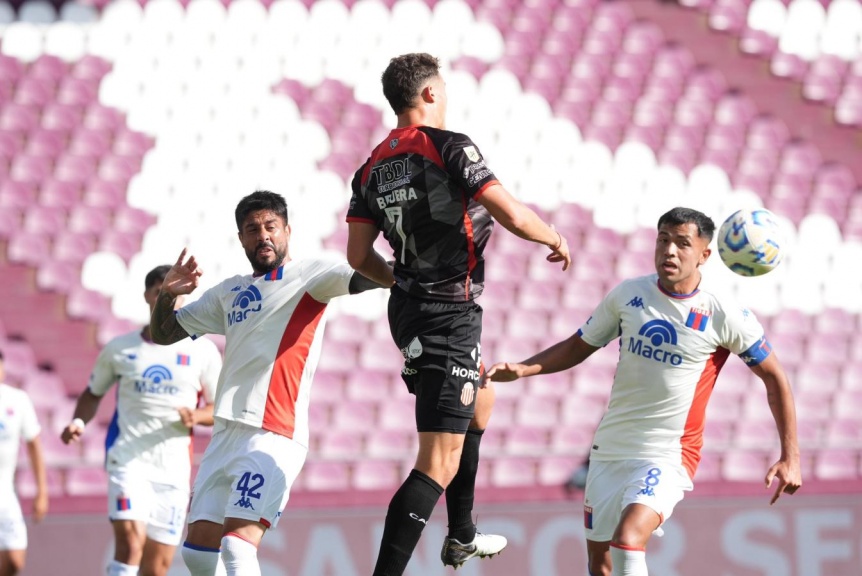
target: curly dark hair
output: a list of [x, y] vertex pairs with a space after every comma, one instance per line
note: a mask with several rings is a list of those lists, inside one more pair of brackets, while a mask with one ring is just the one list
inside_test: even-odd
[[692, 223], [697, 226], [698, 236], [711, 241], [715, 231], [715, 225], [712, 219], [703, 213], [690, 208], [680, 207], [675, 207], [661, 216], [658, 221], [657, 229], [666, 224], [672, 226], [677, 226]]
[[428, 79], [439, 75], [440, 64], [438, 59], [426, 53], [411, 53], [392, 58], [381, 78], [384, 95], [395, 113], [400, 114], [413, 107], [413, 103]]
[[242, 198], [235, 209], [235, 218], [238, 230], [241, 230], [244, 220], [250, 213], [265, 210], [272, 212], [283, 219], [286, 225], [288, 222], [288, 213], [287, 204], [283, 196], [266, 190], [259, 190]]

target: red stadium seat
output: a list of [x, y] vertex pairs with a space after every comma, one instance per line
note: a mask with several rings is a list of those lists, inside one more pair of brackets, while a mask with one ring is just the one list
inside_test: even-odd
[[507, 455], [533, 455], [542, 454], [546, 452], [550, 442], [548, 426], [541, 427], [527, 423], [525, 424], [520, 424], [507, 432], [504, 450]]
[[499, 488], [504, 487], [517, 487], [532, 486], [536, 484], [538, 475], [538, 466], [540, 459], [536, 458], [522, 457], [508, 457], [502, 456], [494, 459], [491, 474], [491, 481], [492, 485]]
[[313, 434], [318, 437], [317, 444], [317, 448], [320, 456], [324, 458], [332, 458], [336, 459], [340, 458], [347, 459], [364, 453], [364, 436], [360, 429], [354, 428], [338, 428], [334, 429], [319, 429]]
[[82, 467], [78, 468], [71, 468], [66, 472], [65, 492], [70, 496], [102, 496], [107, 494], [107, 487], [108, 479], [107, 474], [104, 469], [95, 467]]
[[58, 260], [38, 268], [36, 275], [36, 284], [42, 290], [57, 292], [67, 292], [71, 287], [80, 285], [81, 275], [81, 269], [80, 262], [70, 261], [64, 261]]
[[537, 479], [539, 484], [545, 486], [562, 486], [570, 477], [579, 464], [579, 460], [571, 456], [545, 456], [540, 460], [537, 473]]
[[819, 451], [816, 456], [814, 471], [816, 478], [822, 480], [854, 480], [860, 478], [859, 457], [859, 451], [851, 449], [830, 449]]
[[722, 460], [722, 467], [721, 471], [723, 479], [736, 482], [762, 483], [768, 469], [767, 454], [758, 450], [747, 450], [735, 449], [725, 453]]
[[396, 461], [378, 460], [358, 460], [353, 465], [351, 480], [351, 485], [354, 489], [365, 490], [391, 490], [396, 488], [403, 482], [404, 478], [402, 475], [400, 463]]
[[310, 491], [336, 491], [349, 489], [351, 485], [351, 478], [350, 465], [345, 462], [313, 459], [306, 461], [299, 478], [301, 486]]

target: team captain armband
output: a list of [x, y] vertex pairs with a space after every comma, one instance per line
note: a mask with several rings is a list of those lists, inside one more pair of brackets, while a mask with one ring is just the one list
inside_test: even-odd
[[739, 355], [742, 360], [749, 366], [753, 366], [758, 365], [766, 359], [772, 351], [772, 347], [764, 335], [753, 345], [748, 349]]

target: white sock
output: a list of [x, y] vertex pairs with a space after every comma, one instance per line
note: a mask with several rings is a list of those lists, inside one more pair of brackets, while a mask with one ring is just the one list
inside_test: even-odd
[[611, 544], [610, 551], [613, 565], [612, 576], [648, 576], [648, 572], [645, 557], [645, 550], [641, 549], [633, 549], [621, 548]]
[[257, 557], [257, 547], [233, 533], [229, 533], [222, 538], [221, 554], [226, 570], [227, 576], [261, 576], [260, 566]]
[[226, 573], [224, 565], [220, 557], [220, 551], [216, 549], [197, 546], [184, 543], [181, 552], [185, 564], [190, 572], [191, 576], [225, 576]]
[[108, 576], [136, 576], [139, 570], [139, 566], [125, 564], [115, 560], [113, 560], [108, 564], [106, 572]]

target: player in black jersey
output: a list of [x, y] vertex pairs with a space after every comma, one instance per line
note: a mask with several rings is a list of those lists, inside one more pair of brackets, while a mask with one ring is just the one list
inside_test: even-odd
[[367, 162], [354, 175], [349, 212], [348, 261], [356, 271], [384, 285], [392, 284], [392, 270], [372, 245], [381, 230], [393, 249], [395, 282], [389, 301], [389, 319], [392, 336], [406, 360], [401, 374], [410, 392], [415, 394], [419, 451], [415, 467], [390, 502], [374, 576], [402, 575], [438, 498], [445, 490], [450, 529], [441, 553], [442, 563], [457, 567], [473, 556], [493, 556], [506, 546], [505, 537], [478, 533], [471, 517], [481, 435], [490, 416], [494, 400], [493, 387], [481, 388], [481, 307], [474, 302], [484, 289], [484, 251], [495, 220], [517, 236], [551, 248], [547, 260], [568, 268], [571, 261], [567, 241], [532, 210], [515, 199], [501, 186], [471, 138], [445, 129], [447, 95], [438, 60], [427, 54], [409, 54], [393, 58], [382, 76], [384, 94], [398, 117], [397, 127], [372, 152]]

